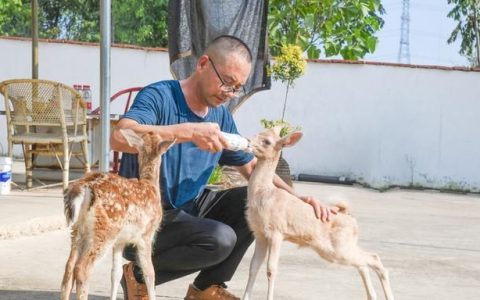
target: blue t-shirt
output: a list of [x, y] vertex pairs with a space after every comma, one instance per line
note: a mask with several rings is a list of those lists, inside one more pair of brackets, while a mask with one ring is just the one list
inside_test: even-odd
[[[160, 183], [163, 205], [167, 208], [180, 207], [199, 196], [205, 187], [209, 177], [217, 164], [236, 166], [244, 165], [254, 158], [251, 154], [240, 151], [223, 150], [222, 152], [212, 153], [202, 150], [190, 142], [186, 142], [172, 146], [162, 157]], [[231, 114], [224, 106], [209, 108], [208, 113], [205, 117], [199, 117], [190, 110], [187, 104], [179, 82], [175, 80], [168, 80], [154, 83], [144, 88], [138, 93], [130, 110], [122, 117], [134, 120], [140, 124], [151, 125], [170, 125], [189, 122], [214, 122], [219, 124], [221, 131], [232, 133], [238, 133]], [[136, 154], [123, 153], [120, 168], [119, 175], [129, 178], [138, 178], [138, 163]]]

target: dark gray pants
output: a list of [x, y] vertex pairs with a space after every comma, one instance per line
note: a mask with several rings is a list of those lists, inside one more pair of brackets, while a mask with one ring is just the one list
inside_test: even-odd
[[[180, 209], [165, 210], [161, 228], [155, 239], [153, 249], [153, 262], [155, 271], [156, 285], [182, 277], [195, 272], [200, 271], [194, 282], [198, 288], [203, 289], [213, 284], [220, 284], [230, 280], [249, 246], [253, 241], [253, 236], [248, 227], [245, 217], [247, 187], [240, 187], [217, 192], [206, 192], [196, 201]], [[136, 256], [135, 247], [127, 246], [124, 252], [124, 258], [135, 262]], [[135, 277], [140, 281], [144, 281], [139, 267], [134, 267]]]

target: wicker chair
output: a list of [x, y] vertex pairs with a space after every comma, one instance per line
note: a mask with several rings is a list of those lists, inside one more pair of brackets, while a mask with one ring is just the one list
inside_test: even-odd
[[[35, 157], [39, 155], [55, 156], [63, 172], [63, 189], [68, 188], [70, 157], [75, 156], [83, 163], [85, 172], [90, 172], [90, 166], [88, 152], [88, 141], [86, 111], [86, 105], [79, 93], [72, 88], [61, 83], [45, 80], [17, 79], [0, 82], [0, 93], [4, 95], [7, 124], [8, 154], [11, 158], [14, 144], [21, 144], [23, 148], [26, 170], [26, 179], [27, 189], [32, 188], [33, 170], [35, 166]], [[73, 143], [80, 143], [79, 151], [72, 151]], [[59, 157], [63, 155], [63, 162]]]

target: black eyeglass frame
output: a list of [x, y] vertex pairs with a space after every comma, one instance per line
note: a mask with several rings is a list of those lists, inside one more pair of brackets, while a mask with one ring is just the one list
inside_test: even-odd
[[209, 56], [208, 59], [210, 62], [213, 68], [213, 69], [221, 83], [222, 84], [218, 87], [224, 92], [227, 93], [231, 93], [235, 95], [236, 96], [244, 95], [245, 93], [245, 88], [243, 85], [239, 88], [236, 88], [225, 83], [219, 73], [213, 61]]

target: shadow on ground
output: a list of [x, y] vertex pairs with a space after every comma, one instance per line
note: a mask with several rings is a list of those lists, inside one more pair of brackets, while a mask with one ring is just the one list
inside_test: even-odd
[[[35, 168], [33, 171], [33, 177], [32, 188], [40, 188], [49, 186], [53, 184], [52, 188], [57, 187], [61, 187], [62, 181], [62, 170], [57, 168]], [[12, 189], [26, 190], [26, 180], [24, 167], [18, 162], [16, 166], [12, 171]], [[70, 169], [69, 174], [69, 181], [75, 180], [83, 177], [85, 173], [83, 169]]]
[[[23, 291], [9, 290], [0, 290], [0, 299], [5, 300], [43, 300], [60, 299], [60, 292], [38, 291], [29, 291], [21, 290]], [[103, 300], [110, 299], [109, 297], [103, 296], [89, 295], [89, 300]], [[76, 298], [72, 295], [72, 300]], [[117, 298], [120, 299], [122, 298]]]

